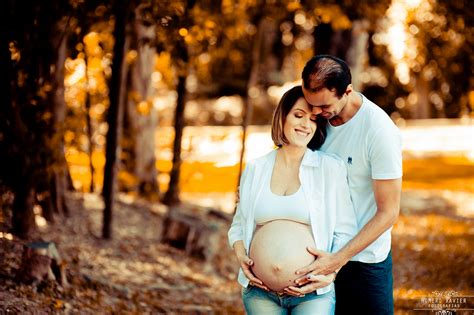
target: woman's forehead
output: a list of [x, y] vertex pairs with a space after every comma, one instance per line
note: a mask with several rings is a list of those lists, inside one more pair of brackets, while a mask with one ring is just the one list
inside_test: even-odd
[[311, 107], [305, 99], [304, 97], [300, 97], [295, 103], [292, 109], [294, 110], [298, 109], [300, 110], [307, 111], [311, 112]]

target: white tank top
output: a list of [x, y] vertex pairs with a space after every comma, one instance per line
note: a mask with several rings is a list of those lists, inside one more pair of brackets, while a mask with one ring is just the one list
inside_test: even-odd
[[264, 186], [256, 203], [256, 209], [254, 218], [257, 225], [271, 221], [281, 219], [290, 220], [310, 225], [310, 216], [301, 185], [296, 193], [286, 196], [277, 195], [272, 192], [270, 184], [272, 174], [270, 173], [264, 182]]

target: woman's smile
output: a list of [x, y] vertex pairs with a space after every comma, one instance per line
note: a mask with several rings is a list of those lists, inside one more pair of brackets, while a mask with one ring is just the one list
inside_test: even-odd
[[305, 137], [310, 135], [312, 133], [309, 131], [305, 131], [301, 129], [295, 129], [295, 131], [297, 134]]

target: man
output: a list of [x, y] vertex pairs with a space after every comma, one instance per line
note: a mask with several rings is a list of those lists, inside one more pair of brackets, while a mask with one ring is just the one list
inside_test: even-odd
[[302, 73], [304, 95], [308, 103], [313, 106], [313, 114], [320, 115], [329, 121], [326, 141], [320, 150], [338, 155], [346, 163], [350, 190], [358, 225], [359, 232], [346, 246], [336, 253], [330, 254], [313, 249], [309, 249], [318, 259], [306, 268], [299, 270], [300, 275], [309, 273], [307, 278], [311, 283], [306, 285], [307, 290], [313, 290], [321, 286], [327, 285], [327, 275], [337, 272], [335, 283], [336, 287], [336, 314], [393, 314], [393, 289], [391, 243], [391, 229], [399, 215], [402, 169], [401, 142], [399, 130], [383, 110], [352, 87], [350, 70], [343, 60], [329, 55], [318, 55], [308, 61]]

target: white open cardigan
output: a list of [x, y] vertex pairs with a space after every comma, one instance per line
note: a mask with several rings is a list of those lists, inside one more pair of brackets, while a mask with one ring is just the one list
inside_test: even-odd
[[[335, 156], [319, 151], [312, 151], [307, 149], [302, 160], [299, 171], [299, 177], [310, 215], [311, 228], [317, 249], [329, 252], [336, 252], [357, 234], [358, 230], [356, 218], [349, 192], [346, 167], [343, 162]], [[272, 172], [277, 150], [273, 150], [267, 154], [257, 159], [248, 162], [241, 178], [239, 192], [240, 200], [230, 228], [228, 234], [229, 243], [231, 247], [237, 240], [243, 240], [247, 255], [256, 225], [254, 220], [255, 204], [262, 190], [265, 175]], [[238, 278], [239, 283], [244, 287], [248, 286], [249, 281], [240, 268]], [[323, 294], [329, 292], [333, 287], [333, 282], [331, 285], [318, 289], [316, 294]]]

